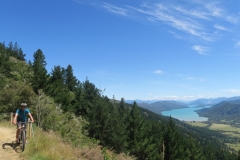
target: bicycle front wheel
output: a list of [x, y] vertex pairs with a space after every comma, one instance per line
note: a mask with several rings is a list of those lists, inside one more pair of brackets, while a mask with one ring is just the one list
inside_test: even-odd
[[24, 130], [23, 130], [21, 130], [21, 139], [22, 143], [21, 141], [21, 148], [23, 152], [25, 148], [26, 137], [25, 132]]

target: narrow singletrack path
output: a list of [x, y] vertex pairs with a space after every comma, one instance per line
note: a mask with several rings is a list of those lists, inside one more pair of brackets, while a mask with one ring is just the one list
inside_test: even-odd
[[0, 127], [0, 145], [1, 143], [0, 150], [0, 160], [22, 160], [24, 159], [20, 157], [21, 150], [17, 144], [15, 142], [16, 127]]

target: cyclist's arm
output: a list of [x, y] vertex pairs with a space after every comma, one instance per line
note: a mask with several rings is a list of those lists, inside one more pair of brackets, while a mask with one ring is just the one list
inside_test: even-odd
[[17, 124], [17, 121], [18, 113], [15, 113], [14, 119], [13, 120], [13, 124]]
[[34, 122], [34, 120], [31, 114], [32, 113], [28, 113], [29, 116], [32, 123]]

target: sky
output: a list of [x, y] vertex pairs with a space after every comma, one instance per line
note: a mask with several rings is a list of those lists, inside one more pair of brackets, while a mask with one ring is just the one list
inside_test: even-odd
[[240, 96], [240, 1], [236, 0], [211, 0], [146, 0], [123, 0], [119, 1], [109, 0], [104, 1], [90, 0], [6, 0], [1, 2], [0, 17], [0, 42], [7, 45], [11, 42], [16, 43], [24, 52], [27, 61], [33, 61], [33, 54], [40, 48], [43, 52], [47, 64], [46, 68], [50, 74], [55, 65], [65, 68], [71, 64], [75, 76], [82, 82], [87, 79], [103, 92], [102, 93], [110, 98], [130, 100], [182, 100], [187, 101], [202, 98], [208, 98]]

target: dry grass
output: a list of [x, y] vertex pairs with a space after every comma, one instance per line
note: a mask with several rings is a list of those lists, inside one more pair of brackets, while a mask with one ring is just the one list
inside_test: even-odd
[[201, 122], [195, 121], [197, 122], [188, 121], [184, 122], [193, 126], [204, 127], [206, 127], [208, 124]]
[[28, 159], [29, 160], [54, 160], [59, 159], [59, 160], [63, 159], [70, 160], [76, 160], [77, 158], [77, 156], [74, 149], [71, 145], [64, 143], [58, 136], [53, 133], [46, 133], [41, 130], [42, 129], [36, 128], [34, 130], [34, 138], [32, 138], [29, 142], [29, 144], [27, 144], [26, 149], [23, 154], [24, 158]]
[[103, 160], [104, 158], [104, 154], [103, 156], [102, 151], [100, 147], [98, 146], [96, 147], [85, 147], [81, 149], [77, 149], [77, 154], [79, 159], [84, 160]]
[[208, 128], [214, 130], [231, 131], [236, 131], [240, 132], [240, 128], [232, 127], [231, 125], [223, 124], [217, 124], [215, 123], [213, 124]]
[[4, 121], [0, 121], [0, 126], [5, 127], [11, 128], [13, 127], [17, 128], [15, 127], [17, 126], [11, 123], [9, 122], [11, 121], [2, 120]]
[[238, 143], [239, 144], [234, 144], [226, 143], [227, 146], [235, 150], [236, 151], [240, 150], [240, 144]]
[[[115, 154], [112, 150], [104, 149], [100, 146], [95, 144], [90, 144], [81, 148], [78, 148], [74, 147], [70, 144], [64, 142], [61, 137], [52, 132], [45, 132], [40, 129], [41, 128], [34, 127], [34, 134], [27, 145], [25, 150], [21, 155], [24, 159], [29, 160], [134, 160], [135, 158], [123, 153], [119, 154]], [[0, 121], [0, 126], [10, 128], [16, 128], [16, 126], [11, 124], [10, 121]]]
[[[23, 154], [23, 157], [28, 160], [131, 160], [135, 159], [125, 154], [115, 154], [111, 151], [108, 150], [107, 153], [103, 153], [103, 149], [98, 145], [86, 146], [82, 148], [78, 148], [74, 147], [71, 145], [64, 142], [63, 141], [59, 136], [54, 133], [51, 133], [45, 132], [38, 128], [35, 128], [34, 131], [35, 138], [32, 138], [29, 142], [29, 144], [27, 144], [26, 149]], [[106, 158], [106, 157], [110, 157], [111, 158]]]

